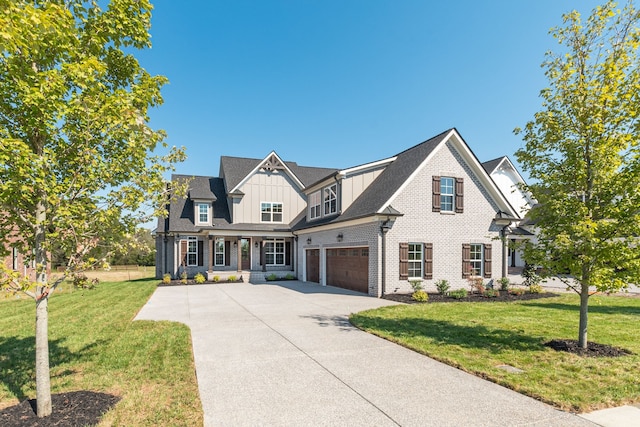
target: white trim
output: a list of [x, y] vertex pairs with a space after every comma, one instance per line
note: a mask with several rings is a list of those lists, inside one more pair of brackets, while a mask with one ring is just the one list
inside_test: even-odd
[[228, 191], [229, 194], [234, 193], [248, 181], [257, 171], [261, 169], [263, 164], [267, 159], [273, 155], [278, 159], [287, 173], [294, 181], [300, 190], [304, 189], [304, 185], [302, 183], [286, 164], [277, 154], [275, 151], [271, 151], [267, 156], [260, 161], [256, 167], [252, 170], [230, 191]]
[[296, 231], [295, 233], [300, 236], [311, 234], [323, 231], [327, 231], [344, 228], [376, 222], [384, 221], [388, 217], [384, 214], [381, 216], [369, 216], [361, 218], [340, 222], [321, 225], [315, 226], [308, 228]]
[[383, 165], [391, 163], [397, 159], [397, 156], [396, 156], [376, 161], [358, 166], [353, 167], [339, 171], [340, 176], [346, 176], [354, 173], [361, 172], [368, 169], [373, 169]]
[[[260, 204], [260, 222], [263, 223], [267, 223], [282, 224], [284, 221], [284, 204], [283, 202], [261, 201]], [[263, 214], [262, 209], [263, 204], [269, 204], [271, 207], [270, 211], [271, 219], [272, 220], [267, 221], [263, 220], [262, 215]], [[274, 204], [279, 204], [281, 208], [280, 212], [279, 212], [281, 216], [282, 217], [280, 221], [276, 221], [272, 219], [274, 214], [273, 208]]]
[[[211, 225], [212, 207], [210, 202], [194, 202], [194, 206], [197, 207], [194, 209], [195, 223], [196, 226], [206, 226]], [[204, 204], [207, 208], [207, 221], [200, 221], [200, 207]]]
[[277, 231], [257, 230], [235, 229], [217, 229], [213, 230], [209, 230], [207, 235], [214, 236], [234, 237], [241, 236], [244, 238], [254, 237], [270, 237], [279, 238], [294, 237], [293, 232], [287, 231]]

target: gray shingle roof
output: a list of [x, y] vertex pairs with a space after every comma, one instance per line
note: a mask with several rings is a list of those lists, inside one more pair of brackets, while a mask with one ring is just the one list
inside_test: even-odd
[[351, 205], [348, 209], [339, 216], [318, 221], [307, 222], [305, 217], [295, 225], [293, 229], [301, 229], [322, 224], [345, 221], [376, 214], [426, 158], [444, 139], [452, 129], [450, 129], [438, 135], [398, 154], [393, 162], [388, 165], [385, 169]]
[[490, 175], [505, 158], [505, 156], [503, 156], [498, 158], [482, 163], [482, 165], [486, 172]]

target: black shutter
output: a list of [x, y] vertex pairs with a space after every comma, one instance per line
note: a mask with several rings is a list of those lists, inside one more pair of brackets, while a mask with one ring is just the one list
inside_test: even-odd
[[400, 280], [408, 280], [408, 243], [402, 242], [399, 245], [399, 272]]
[[464, 205], [463, 201], [464, 197], [464, 183], [463, 178], [455, 178], [455, 213], [463, 213], [463, 209]]
[[433, 176], [432, 183], [432, 212], [441, 212], [441, 187], [440, 176]]
[[225, 262], [224, 263], [225, 266], [230, 266], [231, 252], [231, 241], [227, 240], [225, 240], [224, 245], [224, 252], [225, 250], [224, 258]]
[[204, 241], [198, 239], [197, 246], [198, 266], [204, 266]]
[[491, 278], [492, 276], [492, 245], [490, 244], [485, 244], [484, 247], [484, 277], [487, 278]]
[[285, 265], [290, 266], [291, 264], [291, 242], [287, 241], [285, 244]]
[[462, 278], [469, 278], [471, 275], [470, 249], [470, 244], [463, 244], [462, 247]]
[[432, 243], [424, 243], [424, 279], [433, 279], [433, 247]]

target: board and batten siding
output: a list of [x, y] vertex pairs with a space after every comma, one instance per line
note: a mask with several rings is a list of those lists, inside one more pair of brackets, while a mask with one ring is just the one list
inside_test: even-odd
[[343, 212], [352, 204], [354, 200], [358, 198], [362, 193], [384, 170], [385, 166], [380, 167], [380, 168], [350, 175], [341, 180], [341, 208]]
[[283, 219], [282, 223], [287, 224], [291, 222], [300, 212], [306, 208], [306, 200], [296, 185], [287, 174], [276, 170], [277, 171], [267, 172], [259, 171], [249, 178], [239, 189], [245, 194], [240, 200], [232, 204], [233, 208], [233, 223], [261, 223], [261, 202], [281, 202], [283, 205]]

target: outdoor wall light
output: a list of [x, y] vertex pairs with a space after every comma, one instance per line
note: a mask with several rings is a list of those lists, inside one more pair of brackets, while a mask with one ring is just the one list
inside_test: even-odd
[[343, 240], [343, 233], [339, 233], [337, 236], [337, 240], [338, 242], [342, 242]]
[[255, 244], [255, 248], [258, 248], [259, 246], [259, 244], [256, 240]]
[[311, 244], [312, 240], [310, 236], [308, 239], [307, 237], [307, 244]]

